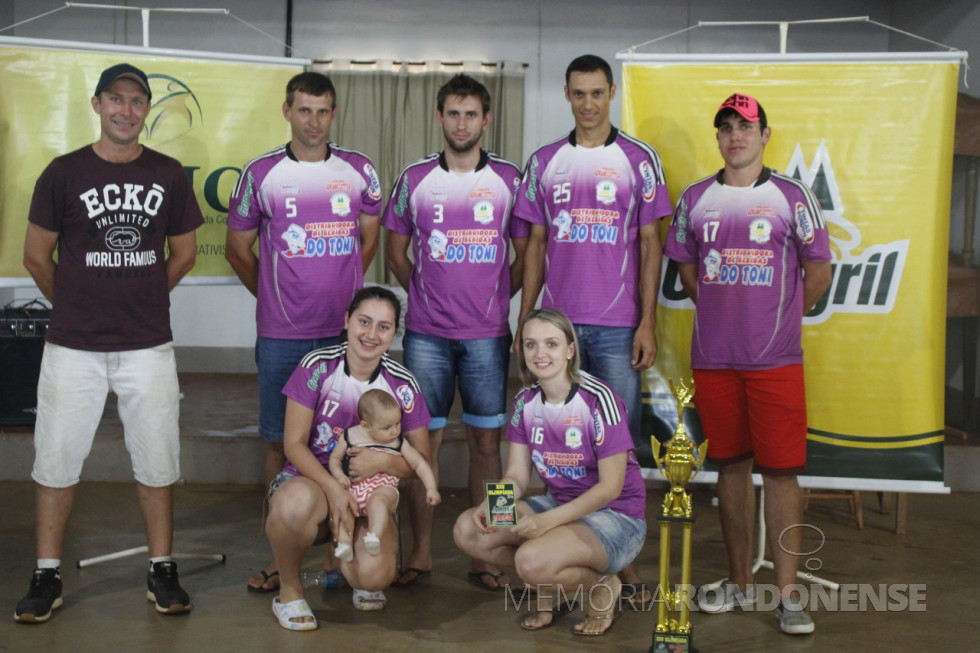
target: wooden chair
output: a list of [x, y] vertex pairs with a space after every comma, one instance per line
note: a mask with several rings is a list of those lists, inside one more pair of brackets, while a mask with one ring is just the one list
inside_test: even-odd
[[804, 513], [808, 508], [810, 500], [844, 500], [849, 501], [851, 513], [855, 516], [857, 526], [860, 530], [864, 530], [863, 506], [860, 491], [842, 490], [818, 490], [804, 489]]

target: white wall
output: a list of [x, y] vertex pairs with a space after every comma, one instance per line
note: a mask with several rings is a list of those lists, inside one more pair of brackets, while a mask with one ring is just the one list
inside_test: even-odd
[[[562, 93], [564, 68], [572, 57], [590, 51], [614, 63], [616, 52], [704, 21], [733, 20], [791, 20], [867, 15], [874, 19], [968, 50], [980, 37], [980, 13], [975, 2], [930, 3], [926, 12], [919, 2], [878, 0], [823, 0], [800, 3], [754, 0], [737, 3], [714, 0], [572, 0], [502, 0], [468, 3], [457, 0], [294, 0], [293, 44], [297, 55], [317, 59], [357, 59], [521, 61], [528, 64], [526, 81], [525, 154], [573, 127], [573, 123]], [[199, 287], [183, 285], [173, 292], [173, 322], [178, 346], [207, 347], [250, 347], [254, 339], [254, 299], [239, 287]], [[150, 45], [156, 47], [282, 56], [283, 47], [229, 17], [155, 13], [151, 16]], [[7, 35], [137, 45], [143, 42], [140, 12], [68, 9], [1, 34]], [[642, 50], [661, 52], [771, 52], [779, 49], [776, 27], [740, 29], [701, 28]], [[891, 43], [888, 31], [866, 25], [839, 25], [832, 27], [791, 27], [790, 50], [884, 50]], [[263, 0], [218, 0], [200, 5], [229, 8], [233, 14], [284, 41], [286, 3]], [[0, 5], [0, 20], [19, 22], [65, 5], [59, 0], [8, 0]], [[158, 7], [186, 7], [195, 4], [184, 0], [156, 0], [134, 4]], [[34, 296], [32, 289], [18, 289], [17, 296]], [[613, 107], [613, 116], [622, 115], [618, 102]]]

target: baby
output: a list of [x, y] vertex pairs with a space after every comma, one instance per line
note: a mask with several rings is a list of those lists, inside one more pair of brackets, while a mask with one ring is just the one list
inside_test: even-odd
[[[401, 410], [396, 398], [382, 390], [372, 389], [363, 394], [358, 403], [358, 413], [361, 423], [346, 430], [343, 437], [338, 439], [329, 459], [329, 471], [335, 479], [355, 496], [362, 515], [368, 517], [368, 529], [363, 538], [365, 547], [370, 555], [379, 555], [381, 540], [391, 514], [397, 509], [399, 494], [397, 489], [399, 478], [385, 472], [380, 472], [368, 478], [352, 483], [349, 477], [349, 459], [347, 452], [349, 447], [366, 447], [404, 457], [426, 488], [427, 505], [434, 506], [441, 501], [433, 471], [420, 453], [401, 437]], [[354, 555], [352, 534], [341, 528], [334, 556], [345, 562], [350, 562]]]

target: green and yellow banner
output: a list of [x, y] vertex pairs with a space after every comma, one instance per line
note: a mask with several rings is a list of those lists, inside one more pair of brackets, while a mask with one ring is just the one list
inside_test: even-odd
[[[833, 259], [833, 282], [827, 294], [804, 321], [804, 346], [809, 420], [807, 476], [942, 482], [942, 467], [946, 265], [953, 139], [958, 63], [882, 62], [848, 63], [816, 62], [748, 64], [686, 63], [626, 63], [623, 70], [624, 128], [657, 147], [662, 157], [673, 202], [687, 185], [723, 167], [712, 120], [721, 102], [735, 91], [756, 97], [764, 107], [773, 133], [764, 153], [766, 165], [809, 183], [819, 199], [829, 226]], [[693, 306], [684, 293], [673, 265], [666, 265], [658, 309], [659, 358], [655, 369], [645, 378], [649, 407], [645, 415], [648, 432], [669, 433], [677, 420], [666, 378], [688, 378]]]
[[225, 225], [228, 200], [243, 163], [289, 139], [289, 126], [280, 113], [287, 80], [301, 70], [304, 61], [280, 64], [190, 59], [159, 54], [123, 52], [87, 52], [52, 48], [0, 45], [0, 253], [0, 278], [28, 276], [21, 263], [27, 216], [35, 181], [52, 158], [98, 140], [100, 122], [89, 102], [102, 69], [125, 60], [148, 74], [153, 96], [142, 143], [179, 160], [188, 172], [205, 218], [205, 225], [197, 232], [198, 254], [193, 276], [233, 276], [224, 259]]

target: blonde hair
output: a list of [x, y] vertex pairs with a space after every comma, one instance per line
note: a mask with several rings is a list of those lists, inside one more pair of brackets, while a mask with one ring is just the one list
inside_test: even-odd
[[559, 310], [551, 308], [541, 308], [530, 311], [524, 318], [518, 330], [518, 336], [520, 343], [517, 352], [520, 377], [525, 386], [529, 386], [535, 382], [536, 378], [528, 367], [523, 345], [523, 332], [526, 325], [532, 320], [538, 320], [551, 324], [560, 330], [565, 337], [567, 342], [574, 345], [572, 355], [568, 361], [566, 372], [568, 380], [572, 383], [580, 383], [579, 364], [579, 350], [573, 326], [565, 314]]

